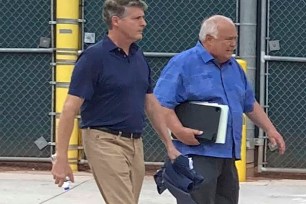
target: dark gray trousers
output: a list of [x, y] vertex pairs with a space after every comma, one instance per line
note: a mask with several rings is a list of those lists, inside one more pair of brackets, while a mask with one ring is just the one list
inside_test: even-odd
[[238, 204], [239, 192], [239, 183], [237, 171], [235, 164], [235, 159], [227, 159], [194, 155], [190, 155], [193, 159], [193, 165], [196, 172], [202, 175], [205, 179], [200, 188], [192, 192], [191, 195], [194, 201], [198, 204]]

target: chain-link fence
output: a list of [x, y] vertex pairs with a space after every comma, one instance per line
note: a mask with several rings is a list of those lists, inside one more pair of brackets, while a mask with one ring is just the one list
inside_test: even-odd
[[[42, 135], [47, 141], [51, 141], [51, 122], [48, 113], [52, 111], [52, 90], [48, 82], [52, 80], [52, 74], [50, 65], [51, 59], [51, 54], [9, 52], [2, 51], [0, 55], [1, 83], [0, 101], [1, 109], [0, 128], [0, 157], [48, 157], [50, 153], [49, 148], [40, 152], [33, 142]], [[201, 1], [186, 1], [180, 0], [176, 1], [148, 0], [149, 9], [146, 15], [148, 24], [144, 39], [139, 44], [145, 52], [178, 52], [191, 47], [196, 43], [200, 25], [203, 18], [214, 14], [222, 14], [230, 17], [236, 22], [236, 1], [229, 0], [216, 2], [211, 0]], [[1, 0], [0, 5], [1, 20], [0, 49], [11, 48], [38, 48], [40, 37], [51, 37], [49, 22], [51, 18], [51, 1], [15, 1]], [[96, 34], [96, 41], [100, 40], [106, 33], [106, 27], [102, 22], [101, 14], [103, 1], [85, 0], [85, 32], [92, 32]], [[164, 147], [155, 132], [147, 121], [145, 129], [145, 153], [146, 161], [162, 161], [164, 156]], [[148, 61], [152, 69], [154, 83], [156, 82], [161, 70], [168, 61], [170, 57], [149, 57]]]
[[[139, 44], [145, 52], [180, 52], [191, 47], [196, 43], [201, 22], [206, 17], [216, 14], [220, 14], [225, 15], [233, 19], [234, 23], [236, 20], [236, 1], [230, 0], [221, 1], [205, 0], [178, 0], [174, 1], [160, 0], [148, 0], [146, 1], [149, 6], [146, 16], [147, 26], [145, 30], [144, 39]], [[101, 40], [106, 33], [107, 29], [105, 24], [102, 21], [102, 10], [103, 0], [85, 0], [85, 17], [86, 21], [85, 28], [85, 32], [92, 32], [96, 34], [96, 40]]]
[[[144, 39], [139, 44], [143, 51], [148, 52], [154, 52], [173, 53], [180, 52], [193, 46], [194, 46], [198, 38], [198, 34], [202, 20], [206, 17], [216, 14], [220, 14], [225, 15], [233, 19], [234, 23], [236, 20], [236, 1], [230, 0], [223, 1], [203, 0], [178, 0], [174, 1], [166, 0], [146, 0], [149, 7], [148, 11], [146, 13], [147, 26], [145, 30]], [[86, 21], [85, 28], [85, 32], [96, 33], [96, 41], [101, 39], [106, 33], [106, 27], [102, 20], [102, 6], [104, 1], [92, 0], [86, 0], [85, 7], [85, 17]], [[150, 162], [163, 161], [165, 154], [165, 150], [163, 145], [147, 120], [144, 133], [144, 140], [145, 160]], [[160, 72], [170, 58], [161, 56], [159, 57], [149, 57], [147, 58], [152, 71], [153, 84], [155, 84], [160, 74]]]
[[[51, 119], [48, 113], [52, 111], [52, 90], [48, 82], [52, 80], [52, 74], [50, 65], [51, 59], [51, 54], [35, 53], [8, 53], [1, 51], [0, 56], [0, 153], [0, 157], [47, 157], [51, 154], [48, 148], [40, 152], [33, 142], [42, 135], [46, 140], [51, 141]], [[284, 62], [269, 62], [268, 69], [269, 74], [267, 87], [268, 93], [269, 116], [284, 136], [288, 147], [286, 155], [281, 157], [274, 152], [266, 152], [266, 167], [295, 168], [306, 168], [305, 152], [306, 112], [303, 105], [306, 101], [305, 95], [306, 91], [306, 63]], [[147, 26], [144, 39], [138, 44], [146, 52], [171, 53], [180, 52], [195, 45], [197, 39], [201, 21], [205, 17], [215, 14], [226, 15], [238, 23], [237, 14], [237, 1], [231, 0], [222, 1], [204, 0], [179, 0], [175, 1], [165, 0], [147, 0], [149, 8], [146, 14]], [[50, 1], [37, 0], [21, 1], [0, 0], [1, 25], [0, 40], [0, 48], [38, 48], [40, 37], [51, 37], [49, 22], [52, 8]], [[268, 24], [268, 40], [279, 41], [280, 49], [270, 50], [269, 55], [278, 56], [305, 57], [306, 49], [306, 34], [305, 30], [306, 24], [305, 1], [270, 1]], [[106, 33], [106, 27], [102, 20], [102, 10], [103, 0], [85, 0], [85, 17], [86, 21], [84, 31], [96, 34], [96, 41], [100, 40]], [[162, 161], [165, 156], [165, 150], [163, 145], [147, 120], [144, 134], [145, 154], [145, 160], [151, 162]], [[154, 57], [147, 57], [152, 70], [153, 83], [155, 84], [162, 69], [170, 58], [162, 55]]]
[[[268, 67], [268, 83], [267, 88], [268, 92], [267, 96], [269, 106], [268, 111], [270, 117], [284, 137], [286, 142], [287, 150], [285, 155], [280, 156], [275, 152], [266, 151], [266, 167], [281, 168], [306, 168], [306, 109], [304, 104], [306, 103], [306, 63], [296, 62], [269, 62]], [[306, 57], [306, 12], [306, 2], [297, 0], [291, 1], [285, 1], [277, 0], [275, 1], [270, 1], [269, 28], [269, 40], [279, 40], [279, 50], [270, 51], [268, 55], [277, 56]]]
[[40, 37], [50, 37], [50, 27], [48, 23], [50, 19], [50, 1], [38, 0], [16, 1], [18, 0], [0, 0], [0, 9], [1, 19], [0, 23], [1, 27], [0, 38], [0, 48], [37, 48], [38, 46]]
[[285, 155], [279, 156], [277, 152], [267, 152], [267, 167], [290, 168], [306, 168], [306, 109], [305, 105], [306, 101], [306, 64], [283, 62], [272, 62], [269, 67], [269, 83], [268, 87], [269, 113], [270, 118], [274, 122], [278, 129], [284, 137], [286, 142], [287, 150]]
[[279, 40], [280, 48], [279, 50], [275, 50], [269, 55], [278, 56], [305, 57], [306, 49], [306, 15], [305, 11], [306, 7], [306, 1], [294, 0], [290, 1], [272, 0], [270, 1], [269, 28], [269, 40]]
[[16, 1], [0, 0], [0, 7], [1, 21], [0, 44], [1, 51], [0, 56], [0, 134], [0, 157], [48, 157], [50, 154], [49, 148], [41, 151], [35, 146], [34, 142], [38, 137], [43, 136], [50, 141], [50, 117], [48, 114], [51, 109], [51, 87], [48, 82], [51, 81], [51, 70], [50, 66], [51, 58], [51, 54], [27, 53], [15, 53], [11, 49], [10, 53], [2, 50], [8, 48], [38, 48], [40, 37], [50, 37], [50, 26], [48, 23], [50, 19], [50, 1], [40, 0]]

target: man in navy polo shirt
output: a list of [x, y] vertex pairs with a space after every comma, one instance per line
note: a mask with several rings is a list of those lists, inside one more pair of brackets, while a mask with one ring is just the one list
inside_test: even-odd
[[[167, 116], [167, 124], [178, 140], [175, 141], [175, 145], [182, 154], [192, 156], [194, 169], [198, 173], [204, 176], [205, 180], [201, 185], [199, 189], [192, 192], [191, 196], [197, 204], [238, 204], [239, 186], [237, 172], [235, 165], [235, 160], [240, 158], [242, 119], [244, 113], [257, 125], [264, 130], [267, 134], [271, 143], [279, 146], [279, 153], [283, 154], [285, 150], [285, 144], [283, 139], [260, 106], [256, 101], [252, 89], [247, 81], [246, 75], [232, 56], [233, 52], [236, 47], [237, 33], [235, 26], [232, 20], [224, 16], [216, 15], [205, 20], [202, 25], [199, 35], [199, 40], [196, 46], [177, 55], [171, 59], [164, 69], [155, 87], [154, 93], [162, 105]], [[227, 126], [226, 140], [225, 144], [209, 143], [205, 143], [199, 144], [195, 137], [200, 131], [183, 127], [175, 114], [174, 109], [177, 105], [186, 101], [203, 101], [222, 104], [229, 106], [229, 114]]]
[[106, 0], [103, 7], [103, 16], [108, 28], [108, 35], [101, 41], [84, 51], [77, 61], [72, 77], [68, 95], [62, 111], [58, 128], [57, 157], [53, 165], [52, 172], [56, 184], [62, 185], [67, 175], [73, 182], [73, 175], [68, 163], [67, 152], [69, 140], [73, 127], [73, 122], [81, 107], [81, 125], [85, 151], [97, 184], [104, 199], [108, 204], [137, 204], [145, 172], [144, 164], [143, 145], [141, 136], [144, 125], [144, 109], [153, 126], [161, 137], [166, 147], [170, 159], [174, 159], [180, 154], [173, 145], [168, 133], [162, 113], [162, 108], [152, 92], [150, 70], [142, 52], [134, 42], [142, 39], [145, 26], [144, 11], [148, 8], [143, 0]]

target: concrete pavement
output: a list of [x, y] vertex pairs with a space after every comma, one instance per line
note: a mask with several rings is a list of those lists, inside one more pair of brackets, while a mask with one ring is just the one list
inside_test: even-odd
[[[58, 188], [53, 182], [50, 172], [22, 171], [18, 171], [14, 172], [0, 172], [0, 204], [71, 204], [99, 204], [104, 203], [91, 174], [90, 173], [80, 172], [75, 174], [75, 183], [71, 185], [71, 189], [67, 192], [63, 192], [63, 188]], [[240, 188], [240, 204], [306, 204], [306, 180], [258, 180], [241, 183]], [[140, 204], [176, 204], [175, 200], [168, 191], [164, 192], [161, 196], [157, 193], [155, 184], [152, 176], [146, 176], [140, 198]]]

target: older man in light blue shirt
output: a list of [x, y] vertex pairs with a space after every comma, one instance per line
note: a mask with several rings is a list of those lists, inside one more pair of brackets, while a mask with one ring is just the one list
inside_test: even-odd
[[[165, 113], [167, 117], [167, 125], [178, 140], [174, 141], [175, 145], [182, 154], [187, 155], [193, 158], [195, 170], [206, 178], [200, 189], [191, 194], [192, 198], [199, 204], [238, 204], [239, 186], [236, 167], [235, 166], [235, 160], [240, 159], [241, 145], [241, 134], [243, 118], [243, 112], [257, 125], [266, 131], [271, 143], [278, 145], [280, 153], [283, 154], [285, 150], [285, 144], [282, 137], [277, 131], [259, 104], [256, 102], [253, 91], [248, 82], [245, 74], [237, 62], [232, 56], [233, 52], [236, 47], [237, 33], [235, 26], [231, 19], [220, 15], [216, 15], [209, 18], [203, 22], [199, 36], [199, 41], [196, 46], [177, 55], [171, 59], [164, 69], [154, 89], [154, 93], [164, 108]], [[195, 137], [201, 133], [201, 131], [183, 127], [175, 114], [174, 109], [177, 105], [187, 101], [203, 101], [228, 105], [229, 109], [227, 128], [226, 140], [225, 144], [209, 143], [205, 143], [199, 144]]]
[[247, 81], [244, 72], [234, 58], [230, 58], [227, 62], [223, 63], [220, 69], [216, 64], [215, 60], [211, 54], [210, 55], [199, 41], [195, 47], [180, 54], [171, 59], [163, 71], [161, 76], [155, 88], [155, 94], [163, 106], [167, 108], [174, 109], [177, 105], [186, 101], [203, 101], [228, 105], [230, 109], [227, 128], [226, 144], [209, 143], [196, 146], [189, 146], [179, 141], [175, 142], [178, 148], [183, 152], [187, 154], [193, 154], [216, 157], [226, 158], [230, 158], [234, 157], [240, 160], [240, 146], [241, 138], [242, 116], [242, 112], [251, 112], [255, 101], [253, 92]]

